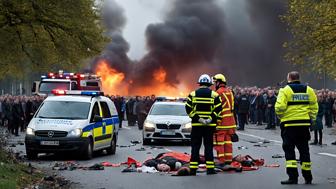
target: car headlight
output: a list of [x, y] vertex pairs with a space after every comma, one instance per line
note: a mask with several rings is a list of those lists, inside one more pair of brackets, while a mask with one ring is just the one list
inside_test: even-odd
[[76, 128], [78, 129], [71, 130], [68, 135], [68, 136], [75, 137], [80, 137], [82, 134], [82, 129]]
[[34, 129], [33, 129], [29, 127], [26, 129], [26, 134], [29, 135], [35, 135], [35, 133]]
[[185, 124], [184, 128], [188, 129], [192, 127], [192, 124], [190, 123], [186, 123], [188, 124]]
[[149, 128], [155, 128], [155, 124], [147, 121], [144, 123], [144, 127]]

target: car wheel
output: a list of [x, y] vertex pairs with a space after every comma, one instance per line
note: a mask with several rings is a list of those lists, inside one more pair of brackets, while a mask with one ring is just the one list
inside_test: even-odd
[[112, 155], [114, 155], [116, 152], [117, 140], [116, 136], [113, 136], [113, 139], [111, 140], [111, 144], [109, 148], [106, 149], [107, 154]]
[[93, 155], [93, 143], [91, 138], [89, 138], [84, 150], [82, 154], [83, 154], [83, 158], [87, 160], [88, 160], [92, 159]]
[[30, 161], [31, 160], [37, 159], [38, 155], [38, 153], [34, 151], [28, 150], [26, 150], [27, 157]]
[[143, 145], [150, 145], [151, 143], [151, 139], [147, 139], [143, 137]]

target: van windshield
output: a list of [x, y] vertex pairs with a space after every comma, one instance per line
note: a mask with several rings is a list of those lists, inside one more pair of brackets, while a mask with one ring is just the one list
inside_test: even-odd
[[50, 94], [53, 89], [68, 90], [70, 89], [70, 81], [59, 82], [49, 81], [42, 81], [40, 84], [39, 90], [41, 94], [42, 93]]
[[41, 106], [36, 116], [37, 118], [58, 119], [88, 119], [88, 116], [91, 104], [86, 102], [82, 102], [62, 101], [45, 101]]

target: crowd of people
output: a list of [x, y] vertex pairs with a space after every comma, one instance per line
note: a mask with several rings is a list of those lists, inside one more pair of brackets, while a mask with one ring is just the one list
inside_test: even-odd
[[[155, 95], [147, 96], [142, 96], [130, 97], [126, 98], [121, 96], [116, 95], [118, 96], [108, 96], [114, 103], [119, 115], [119, 120], [125, 120], [125, 115], [128, 122], [128, 126], [133, 126], [137, 125], [140, 130], [143, 128], [143, 125], [146, 118], [150, 110], [150, 109], [156, 100], [156, 96]], [[122, 122], [120, 122], [120, 127], [122, 127]]]
[[19, 136], [19, 131], [24, 132], [28, 124], [44, 99], [44, 97], [40, 96], [17, 96], [7, 95], [3, 95], [1, 96], [0, 97], [0, 125], [5, 126], [7, 127], [11, 134], [16, 135], [14, 136]]
[[[258, 126], [266, 125], [265, 129], [277, 129], [275, 128], [281, 124], [275, 113], [275, 106], [278, 90], [274, 87], [261, 88], [255, 87], [237, 87], [231, 87], [235, 95], [234, 112], [238, 130], [244, 130], [246, 124], [254, 124]], [[41, 96], [22, 96], [2, 95], [0, 98], [0, 125], [7, 126], [10, 132], [14, 135], [19, 135], [19, 131], [24, 131], [26, 127], [42, 102], [45, 97]], [[154, 103], [156, 99], [156, 95], [147, 96], [125, 97], [117, 95], [116, 96], [108, 96], [115, 104], [120, 120], [127, 120], [129, 126], [138, 126], [139, 130], [143, 128], [143, 124], [148, 114], [151, 107]], [[319, 111], [316, 125], [312, 126], [312, 131], [314, 131], [315, 136], [312, 144], [322, 144], [322, 131], [324, 127], [331, 128], [336, 122], [336, 92], [328, 89], [316, 90], [319, 106]], [[120, 127], [122, 127], [122, 122], [120, 122]]]

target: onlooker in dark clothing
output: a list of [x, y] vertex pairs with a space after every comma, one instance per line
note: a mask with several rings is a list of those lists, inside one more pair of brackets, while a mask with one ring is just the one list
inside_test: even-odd
[[264, 119], [263, 111], [264, 105], [264, 101], [263, 96], [259, 93], [261, 92], [257, 92], [256, 101], [255, 99], [256, 103], [257, 117], [257, 125], [262, 125], [263, 117]]
[[12, 128], [11, 132], [17, 136], [19, 136], [19, 127], [22, 123], [23, 122], [24, 114], [23, 112], [21, 103], [20, 103], [18, 98], [16, 98], [14, 102], [12, 110], [13, 122]]
[[13, 117], [12, 106], [11, 97], [8, 97], [3, 105], [4, 106], [3, 110], [4, 110], [5, 119], [7, 122], [7, 126], [9, 131], [12, 131], [13, 129]]
[[126, 113], [128, 122], [128, 126], [134, 126], [136, 123], [136, 118], [134, 112], [135, 99], [131, 97], [127, 102], [126, 105]]
[[333, 127], [332, 126], [332, 109], [334, 101], [334, 100], [328, 93], [327, 96], [325, 100], [325, 109], [324, 113], [325, 117], [325, 125], [329, 128]]
[[28, 100], [27, 98], [25, 115], [26, 121], [26, 126], [28, 125], [32, 118], [34, 114], [33, 110], [32, 109], [32, 102], [30, 98]]
[[138, 97], [138, 101], [136, 103], [136, 109], [138, 125], [138, 127], [141, 131], [143, 129], [143, 125], [147, 115], [148, 114], [146, 110], [146, 105], [144, 101], [141, 97]]
[[4, 100], [2, 96], [0, 96], [0, 126], [4, 125], [4, 121], [3, 116], [4, 118], [3, 110], [3, 106]]
[[237, 106], [238, 118], [239, 128], [236, 130], [244, 130], [244, 126], [245, 126], [249, 110], [250, 104], [250, 102], [246, 93], [244, 90], [242, 90], [240, 95], [237, 100]]
[[268, 124], [266, 128], [264, 129], [275, 129], [276, 121], [275, 108], [276, 98], [273, 91], [271, 90], [268, 91], [267, 104], [267, 116]]
[[316, 144], [322, 145], [322, 137], [323, 123], [322, 123], [324, 112], [326, 108], [325, 107], [326, 104], [321, 102], [323, 102], [323, 99], [322, 94], [318, 94], [318, 100], [319, 108], [316, 120], [316, 122], [312, 125], [311, 130], [312, 131], [314, 131], [314, 141], [311, 143], [309, 144], [314, 145], [318, 145]]
[[250, 121], [252, 124], [256, 124], [257, 122], [257, 118], [256, 114], [257, 116], [256, 109], [256, 98], [257, 98], [255, 94], [254, 93], [253, 91], [252, 93], [249, 97], [250, 105], [250, 111], [249, 113]]

